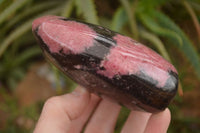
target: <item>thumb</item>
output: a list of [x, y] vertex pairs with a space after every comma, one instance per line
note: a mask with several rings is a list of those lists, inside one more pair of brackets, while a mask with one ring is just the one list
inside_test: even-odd
[[90, 94], [85, 89], [78, 87], [71, 93], [60, 96], [56, 96], [49, 99], [45, 102], [42, 112], [35, 129], [34, 132], [35, 133], [39, 133], [44, 132], [53, 133], [57, 132], [58, 133], [65, 133], [69, 130], [72, 119], [73, 120], [80, 116], [83, 111], [86, 107], [88, 103], [90, 98]]

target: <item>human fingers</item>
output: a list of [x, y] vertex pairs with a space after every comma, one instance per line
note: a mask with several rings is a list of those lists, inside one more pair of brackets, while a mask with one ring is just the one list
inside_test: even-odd
[[145, 130], [145, 133], [166, 133], [170, 123], [171, 119], [171, 115], [169, 110], [168, 108], [162, 112], [154, 114], [153, 113], [149, 120], [147, 124], [147, 126]]
[[100, 103], [100, 98], [97, 96], [93, 94], [91, 94], [91, 97], [87, 107], [83, 112], [81, 115], [81, 116], [74, 120], [72, 120], [71, 126], [69, 131], [67, 132], [70, 133], [80, 133], [87, 122], [89, 118], [94, 110], [98, 105], [99, 101]]
[[102, 100], [97, 108], [94, 113], [87, 126], [86, 125], [85, 133], [112, 133], [114, 130], [117, 119], [121, 108], [117, 103], [114, 103], [110, 101], [104, 100]]
[[78, 87], [72, 93], [63, 95], [61, 96], [56, 96], [49, 99], [44, 105], [41, 115], [34, 131], [34, 133], [47, 133], [45, 132], [52, 133], [65, 133], [69, 130], [72, 119], [73, 120], [80, 116], [83, 111], [87, 106], [90, 98], [90, 94], [85, 89]]
[[129, 114], [128, 118], [125, 123], [122, 129], [121, 133], [144, 133], [147, 123], [151, 115], [151, 113], [139, 111], [134, 110]]

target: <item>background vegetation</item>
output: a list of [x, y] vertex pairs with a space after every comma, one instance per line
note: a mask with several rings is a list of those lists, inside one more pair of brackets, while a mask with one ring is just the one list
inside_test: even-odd
[[[44, 100], [50, 95], [25, 106], [20, 101], [23, 96], [26, 102], [28, 100], [25, 96], [31, 92], [27, 92], [32, 87], [28, 83], [26, 86], [26, 91], [18, 91], [19, 85], [27, 76], [34, 64], [40, 62], [45, 62], [41, 52], [32, 34], [31, 29], [32, 21], [39, 16], [47, 15], [56, 15], [73, 18], [104, 26], [133, 38], [145, 44], [158, 52], [165, 58], [174, 64], [179, 73], [181, 83], [179, 89], [179, 94], [170, 106], [172, 114], [172, 122], [169, 129], [169, 133], [179, 132], [184, 133], [196, 133], [200, 131], [200, 108], [198, 100], [200, 94], [199, 90], [200, 86], [199, 82], [200, 78], [200, 17], [200, 1], [198, 0], [146, 0], [59, 0], [55, 1], [49, 0], [0, 0], [0, 132], [10, 133], [21, 132], [31, 132], [40, 113]], [[69, 79], [60, 74], [56, 69], [51, 67], [53, 74], [54, 83], [51, 86], [57, 90], [48, 90], [53, 91], [53, 95], [68, 92], [74, 88], [75, 84]], [[116, 132], [119, 132], [122, 125], [128, 115], [129, 111], [125, 108], [123, 108], [116, 127]]]

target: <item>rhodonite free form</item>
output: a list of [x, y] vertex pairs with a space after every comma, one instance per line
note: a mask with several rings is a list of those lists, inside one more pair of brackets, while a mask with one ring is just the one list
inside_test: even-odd
[[167, 61], [155, 52], [142, 44], [128, 37], [112, 31], [103, 27], [56, 16], [45, 16], [34, 20], [32, 27], [33, 33], [39, 42], [44, 54], [47, 58], [50, 61], [68, 76], [81, 85], [89, 90], [90, 92], [95, 93], [104, 98], [108, 98], [121, 104], [131, 109], [139, 108], [151, 112], [163, 111], [169, 104], [177, 92], [178, 80], [178, 75], [176, 69]]

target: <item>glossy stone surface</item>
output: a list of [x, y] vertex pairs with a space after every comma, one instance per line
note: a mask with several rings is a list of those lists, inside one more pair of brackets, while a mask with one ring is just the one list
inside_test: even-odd
[[167, 107], [177, 92], [178, 80], [178, 75], [176, 70], [171, 64], [158, 54], [149, 48], [138, 42], [128, 37], [112, 31], [103, 27], [56, 16], [46, 16], [36, 19], [33, 23], [32, 29], [35, 36], [39, 42], [44, 54], [47, 58], [49, 60], [63, 72], [68, 76], [79, 84], [86, 88], [91, 92], [103, 97], [107, 97], [131, 109], [142, 109], [149, 112], [155, 112], [163, 110]]

